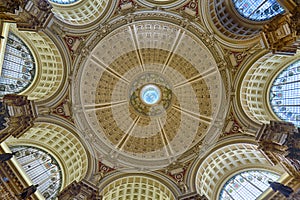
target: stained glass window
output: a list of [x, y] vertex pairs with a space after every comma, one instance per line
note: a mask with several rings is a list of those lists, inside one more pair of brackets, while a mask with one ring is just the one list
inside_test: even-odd
[[71, 4], [76, 2], [79, 0], [49, 0], [52, 2], [60, 4]]
[[280, 4], [275, 0], [233, 0], [233, 3], [235, 8], [241, 16], [254, 21], [262, 21], [270, 19], [279, 14], [284, 13], [284, 8], [280, 6]]
[[16, 146], [11, 148], [11, 152], [16, 152], [16, 158], [23, 168], [27, 175], [32, 179], [33, 185], [38, 184], [38, 189], [43, 196], [48, 200], [55, 200], [61, 187], [62, 181], [62, 175], [61, 170], [58, 163], [52, 156], [45, 152], [40, 149], [31, 147], [23, 146]]
[[32, 54], [29, 49], [19, 37], [10, 32], [8, 35], [7, 43], [5, 51], [2, 69], [0, 80], [0, 96], [7, 94], [18, 93], [26, 89], [32, 82], [34, 78], [35, 74], [35, 62]]
[[274, 181], [278, 180], [280, 176], [274, 173], [268, 172], [269, 171], [257, 170], [250, 170], [252, 171], [248, 171], [242, 172], [234, 176], [227, 181], [224, 185], [221, 191], [219, 198], [219, 200], [253, 200], [260, 196], [269, 186], [268, 180], [269, 181]]
[[279, 74], [274, 81], [271, 87], [270, 92], [270, 103], [273, 110], [276, 115], [281, 119], [285, 121], [294, 123], [296, 126], [300, 127], [300, 59], [290, 65]]

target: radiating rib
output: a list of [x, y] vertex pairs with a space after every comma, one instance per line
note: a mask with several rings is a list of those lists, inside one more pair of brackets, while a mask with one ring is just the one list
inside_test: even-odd
[[168, 156], [173, 155], [174, 155], [173, 150], [171, 148], [170, 141], [168, 139], [167, 134], [164, 129], [162, 124], [159, 118], [158, 117], [157, 121], [160, 128], [161, 137], [164, 144], [165, 149]]
[[84, 105], [84, 108], [86, 111], [93, 110], [105, 109], [109, 107], [111, 107], [118, 106], [123, 104], [127, 104], [129, 102], [126, 100], [121, 100], [123, 101], [111, 102], [104, 103], [89, 105]]
[[180, 83], [176, 84], [175, 84], [173, 88], [175, 89], [179, 87], [181, 87], [187, 84], [195, 82], [204, 78], [207, 76], [208, 76], [217, 72], [213, 67], [212, 69], [210, 69], [202, 73], [190, 78], [191, 79], [188, 79]]
[[184, 114], [185, 114], [193, 118], [203, 122], [209, 124], [211, 123], [213, 119], [207, 116], [204, 116], [194, 112], [184, 109], [175, 105], [173, 105], [172, 108], [173, 108]]
[[137, 36], [137, 32], [135, 24], [134, 26], [130, 26], [128, 27], [131, 34], [132, 39], [134, 47], [135, 47], [137, 56], [140, 64], [140, 66], [143, 72], [144, 70], [145, 72], [145, 69], [143, 61], [141, 54], [139, 45], [137, 44], [139, 44]]
[[97, 58], [96, 56], [92, 55], [91, 60], [101, 68], [105, 71], [109, 73], [114, 76], [120, 80], [121, 80], [127, 84], [131, 83], [130, 82], [117, 72], [111, 68], [108, 67], [110, 66], [105, 65], [102, 61]]
[[163, 69], [162, 67], [161, 73], [165, 73], [164, 72], [166, 68], [169, 64], [172, 59], [172, 58], [174, 54], [174, 53], [178, 47], [183, 37], [185, 32], [184, 32], [181, 30], [180, 29], [177, 33], [176, 38], [172, 47], [170, 51], [169, 52], [168, 56], [165, 63], [164, 64]]
[[130, 126], [124, 134], [124, 135], [120, 141], [117, 145], [116, 148], [122, 149], [127, 141], [132, 132], [134, 128], [138, 122], [138, 121], [140, 118], [140, 116], [137, 116], [134, 120]]

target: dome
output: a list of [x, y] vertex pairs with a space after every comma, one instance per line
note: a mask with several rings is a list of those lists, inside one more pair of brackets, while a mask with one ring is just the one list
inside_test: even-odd
[[[0, 49], [0, 63], [10, 62], [2, 67], [2, 73], [6, 73], [0, 86], [3, 95], [11, 91], [28, 99], [22, 108], [18, 105], [7, 110], [4, 103], [2, 111], [3, 126], [13, 129], [2, 134], [1, 153], [17, 153], [13, 157], [2, 164], [0, 183], [2, 187], [0, 199], [11, 200], [31, 185], [41, 184], [30, 198], [35, 199], [119, 199], [201, 199], [216, 200], [220, 198], [228, 199], [228, 194], [238, 194], [231, 188], [236, 187], [239, 194], [244, 192], [244, 199], [256, 199], [248, 193], [249, 189], [261, 198], [283, 199], [282, 195], [267, 188], [265, 180], [259, 194], [250, 184], [261, 184], [254, 178], [269, 174], [266, 177], [298, 190], [299, 165], [295, 161], [299, 149], [294, 139], [296, 129], [290, 122], [285, 126], [283, 120], [300, 122], [300, 115], [296, 107], [299, 103], [297, 95], [300, 52], [282, 45], [283, 51], [292, 51], [293, 57], [287, 52], [271, 51], [273, 42], [265, 40], [283, 19], [292, 19], [295, 4], [291, 1], [261, 0], [119, 0], [51, 0], [29, 1], [18, 6], [2, 5]], [[6, 70], [7, 66], [14, 66], [19, 76], [11, 76]], [[294, 28], [284, 20], [280, 30]], [[279, 134], [275, 125], [292, 132]], [[22, 111], [30, 112], [35, 119], [21, 115]], [[27, 123], [26, 127], [16, 126], [19, 121]], [[29, 15], [36, 16], [34, 21], [27, 20]], [[264, 133], [264, 128], [270, 126], [270, 131]], [[282, 35], [285, 42], [290, 35]], [[19, 8], [25, 12], [14, 12]], [[5, 50], [10, 44], [11, 50]], [[9, 78], [12, 84], [6, 82]]]
[[78, 74], [75, 79], [78, 84], [73, 89], [75, 100], [75, 118], [78, 125], [84, 134], [84, 138], [88, 138], [100, 160], [112, 167], [120, 168], [146, 170], [158, 169], [168, 165], [173, 162], [183, 153], [190, 149], [204, 139], [207, 134], [210, 138], [219, 133], [211, 130], [212, 125], [216, 119], [223, 97], [223, 83], [214, 57], [198, 36], [175, 24], [158, 20], [142, 20], [131, 24], [123, 25], [113, 30], [106, 36], [96, 42], [89, 55], [84, 63], [80, 68]]

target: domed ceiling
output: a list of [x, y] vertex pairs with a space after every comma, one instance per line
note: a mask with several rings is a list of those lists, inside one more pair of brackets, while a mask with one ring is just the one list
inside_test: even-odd
[[[202, 144], [205, 138], [214, 138], [220, 133], [218, 128], [214, 127], [216, 119], [220, 125], [224, 115], [225, 99], [223, 82], [214, 56], [198, 36], [179, 25], [165, 21], [154, 19], [156, 20], [139, 20], [125, 24], [121, 19], [116, 27], [117, 22], [112, 22], [112, 25], [100, 29], [88, 39], [87, 46], [83, 49], [84, 55], [76, 61], [78, 69], [74, 75], [75, 83], [73, 87], [74, 115], [77, 125], [93, 148], [93, 153], [104, 163], [112, 167], [122, 169], [155, 170], [166, 166], [175, 161], [184, 153], [188, 151], [194, 146]], [[199, 27], [198, 33], [203, 36], [202, 31]], [[219, 111], [222, 103], [223, 110]]]

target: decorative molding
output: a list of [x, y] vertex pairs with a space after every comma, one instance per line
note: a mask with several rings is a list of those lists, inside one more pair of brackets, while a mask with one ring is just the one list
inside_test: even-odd
[[101, 200], [102, 198], [100, 195], [99, 189], [94, 185], [88, 181], [87, 180], [83, 180], [79, 182], [75, 181], [73, 182], [69, 185], [62, 191], [61, 192], [58, 197], [58, 200], [67, 200], [82, 199], [97, 200]]
[[0, 2], [0, 19], [7, 19], [4, 21], [11, 22], [16, 22], [18, 30], [27, 31], [38, 31], [45, 28], [53, 17], [52, 8], [51, 4], [46, 0], [32, 0], [26, 1], [8, 0], [10, 1]]
[[17, 138], [21, 137], [22, 135], [34, 125], [33, 122], [37, 116], [34, 103], [33, 101], [27, 100], [27, 96], [21, 96], [13, 94], [8, 94], [3, 97], [0, 103], [1, 120], [0, 135], [0, 142], [2, 142], [10, 136]]

